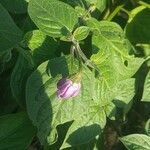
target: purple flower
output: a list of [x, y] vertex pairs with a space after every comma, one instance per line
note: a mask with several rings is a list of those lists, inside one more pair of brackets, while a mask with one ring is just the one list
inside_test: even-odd
[[57, 96], [62, 99], [68, 99], [68, 98], [77, 96], [79, 94], [81, 86], [81, 83], [79, 82], [73, 82], [69, 79], [64, 78], [60, 80], [59, 81], [57, 84]]

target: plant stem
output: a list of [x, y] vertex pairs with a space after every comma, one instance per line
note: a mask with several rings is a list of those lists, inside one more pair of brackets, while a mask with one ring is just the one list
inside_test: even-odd
[[115, 10], [110, 14], [106, 20], [111, 21], [118, 13], [124, 6], [124, 5], [125, 4], [121, 5], [115, 8]]
[[81, 19], [85, 19], [93, 10], [94, 8], [95, 7], [91, 5], [88, 9], [89, 10], [85, 10], [87, 11], [82, 15]]
[[[99, 70], [96, 65], [91, 62], [82, 51], [78, 42], [74, 40], [72, 40], [73, 43], [75, 47], [78, 57], [82, 63], [81, 58], [85, 63], [85, 64], [92, 68], [97, 70], [99, 73]], [[82, 65], [82, 64], [81, 63], [81, 65]]]
[[127, 14], [129, 16], [130, 16], [130, 12], [127, 10], [123, 8], [120, 9]]
[[110, 11], [111, 10], [107, 9], [105, 15], [104, 13], [103, 19], [106, 20], [108, 18]]
[[146, 6], [144, 7], [150, 8], [150, 4], [147, 3], [142, 1], [137, 2], [141, 5]]

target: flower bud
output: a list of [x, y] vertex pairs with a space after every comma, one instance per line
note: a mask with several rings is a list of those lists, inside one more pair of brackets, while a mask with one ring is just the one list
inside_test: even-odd
[[72, 97], [76, 97], [79, 93], [80, 92], [81, 84], [80, 82], [74, 82], [71, 80], [66, 78], [62, 78], [57, 84], [57, 96], [62, 99], [67, 99]]

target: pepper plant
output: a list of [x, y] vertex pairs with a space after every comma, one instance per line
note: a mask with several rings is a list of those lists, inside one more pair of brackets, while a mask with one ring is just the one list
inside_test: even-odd
[[150, 150], [150, 94], [150, 26], [150, 4], [149, 0], [140, 1], [136, 0], [19, 0], [0, 0], [0, 93], [1, 97], [0, 114], [0, 150], [27, 150], [25, 149], [50, 150], [69, 149], [78, 150], [82, 149], [89, 150], [122, 150], [126, 149], [133, 150]]

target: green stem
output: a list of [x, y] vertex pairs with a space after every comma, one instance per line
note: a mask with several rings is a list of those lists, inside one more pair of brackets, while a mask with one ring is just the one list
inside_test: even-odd
[[108, 17], [110, 13], [110, 10], [108, 8], [105, 14], [104, 14], [103, 18], [105, 21]]
[[111, 21], [118, 13], [124, 6], [124, 5], [125, 4], [121, 5], [115, 8], [115, 9], [107, 18], [108, 21]]
[[[91, 62], [82, 51], [80, 47], [79, 43], [74, 40], [72, 41], [74, 45], [77, 52], [77, 55], [79, 55], [79, 59], [82, 59], [85, 63], [85, 64], [91, 68], [96, 69], [99, 73], [99, 70], [96, 65]], [[82, 61], [81, 60], [81, 62], [82, 62]]]
[[129, 11], [123, 8], [120, 9], [127, 14], [129, 17], [131, 15]]
[[88, 9], [82, 16], [81, 18], [84, 19], [93, 11], [93, 7], [95, 6], [91, 5]]
[[[77, 50], [75, 51], [79, 61], [79, 71], [83, 70], [82, 69], [82, 58], [80, 54], [79, 54]], [[75, 49], [77, 49], [76, 46], [75, 47], [74, 45]]]
[[144, 7], [150, 8], [150, 4], [147, 3], [142, 1], [137, 2], [141, 5], [146, 6]]

